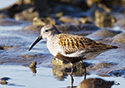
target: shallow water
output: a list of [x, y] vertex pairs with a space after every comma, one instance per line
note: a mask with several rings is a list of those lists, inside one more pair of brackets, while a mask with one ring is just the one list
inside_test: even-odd
[[[52, 68], [40, 67], [37, 68], [37, 72], [36, 74], [32, 73], [32, 72], [29, 67], [26, 67], [18, 65], [0, 65], [0, 78], [3, 77], [10, 77], [11, 79], [12, 80], [8, 80], [8, 84], [6, 85], [0, 85], [0, 88], [68, 88], [66, 87], [70, 86], [70, 76], [67, 77], [64, 81], [60, 81], [56, 79], [53, 75], [53, 71]], [[116, 81], [116, 82], [121, 84], [119, 85], [115, 85], [111, 87], [113, 88], [125, 88], [124, 82], [125, 84], [125, 79], [120, 77], [102, 77], [95, 75], [88, 75], [87, 78], [96, 78], [96, 77], [105, 79], [106, 80]], [[73, 85], [76, 86], [83, 80], [83, 77], [74, 77], [74, 81], [75, 80]]]
[[[58, 77], [53, 76], [55, 75], [53, 68], [52, 69], [53, 66], [51, 62], [53, 59], [53, 57], [48, 50], [46, 46], [45, 40], [43, 40], [39, 43], [30, 51], [28, 51], [28, 50], [30, 46], [39, 35], [40, 34], [35, 34], [31, 32], [25, 31], [23, 31], [23, 29], [26, 24], [26, 23], [19, 22], [19, 24], [15, 25], [15, 23], [4, 25], [6, 26], [1, 25], [0, 28], [0, 47], [3, 47], [3, 49], [0, 49], [0, 78], [5, 77], [10, 77], [11, 79], [12, 80], [8, 80], [8, 84], [6, 85], [0, 85], [0, 88], [2, 87], [3, 88], [68, 88], [66, 87], [70, 86], [70, 76], [65, 76], [65, 80], [61, 79], [63, 81], [59, 81]], [[109, 67], [103, 67], [96, 70], [90, 70], [90, 74], [95, 74], [102, 75], [104, 72], [104, 75], [103, 76], [108, 74], [110, 74], [105, 72], [116, 71], [118, 71], [118, 75], [120, 72], [119, 70], [123, 70], [121, 75], [120, 73], [120, 77], [100, 77], [107, 80], [112, 80], [116, 81], [122, 85], [117, 86], [115, 85], [111, 88], [125, 88], [124, 84], [125, 82], [125, 78], [124, 80], [125, 74], [124, 70], [125, 64], [125, 57], [124, 52], [125, 54], [125, 49], [124, 47], [120, 47], [120, 48], [107, 51], [101, 54], [95, 58], [91, 60], [85, 60], [85, 62], [96, 64], [94, 66], [97, 64], [106, 62], [107, 63], [113, 63], [113, 66]], [[38, 64], [37, 72], [36, 74], [32, 73], [32, 72], [29, 67], [25, 67], [21, 65], [29, 66], [33, 61], [36, 61]], [[73, 86], [77, 86], [83, 79], [83, 77], [74, 77], [75, 81]], [[101, 76], [93, 75], [87, 75], [87, 78], [99, 77]], [[9, 20], [9, 23], [13, 22], [13, 20]], [[5, 46], [5, 50], [4, 48]]]

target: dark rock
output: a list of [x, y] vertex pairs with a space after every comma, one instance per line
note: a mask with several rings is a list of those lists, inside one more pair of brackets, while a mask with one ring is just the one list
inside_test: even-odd
[[109, 74], [112, 76], [124, 76], [125, 74], [125, 69], [123, 69], [119, 70], [111, 71]]
[[114, 85], [114, 81], [107, 81], [100, 78], [91, 78], [84, 80], [76, 87], [79, 88], [111, 88], [112, 85]]
[[116, 21], [115, 17], [111, 14], [103, 11], [96, 10], [95, 15], [95, 21], [97, 26], [100, 27], [113, 27], [113, 25]]
[[8, 77], [3, 77], [1, 78], [0, 79], [1, 80], [5, 80], [6, 81], [12, 79]]

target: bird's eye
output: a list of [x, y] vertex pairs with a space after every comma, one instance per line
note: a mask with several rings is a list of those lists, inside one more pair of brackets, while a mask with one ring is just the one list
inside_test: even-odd
[[48, 30], [45, 30], [45, 32], [48, 32]]

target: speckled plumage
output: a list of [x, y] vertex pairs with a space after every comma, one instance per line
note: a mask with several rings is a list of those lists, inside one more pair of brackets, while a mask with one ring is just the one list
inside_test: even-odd
[[[88, 38], [82, 36], [69, 34], [63, 33], [58, 32], [57, 28], [55, 26], [51, 25], [47, 25], [43, 27], [42, 26], [41, 33], [41, 37], [47, 39], [47, 46], [51, 54], [59, 59], [68, 61], [69, 62], [74, 63], [79, 61], [83, 59], [85, 59], [92, 58], [105, 51], [109, 49], [117, 48], [114, 46], [109, 45], [96, 41], [92, 40]], [[36, 44], [36, 43], [32, 45], [30, 49]]]

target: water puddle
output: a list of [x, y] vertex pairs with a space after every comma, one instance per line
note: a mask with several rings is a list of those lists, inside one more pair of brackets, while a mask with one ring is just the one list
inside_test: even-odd
[[[40, 67], [36, 68], [37, 72], [36, 74], [31, 71], [29, 67], [26, 67], [18, 65], [0, 65], [0, 78], [4, 77], [8, 77], [11, 78], [6, 85], [2, 85], [1, 83], [0, 88], [66, 88], [71, 85], [70, 84], [71, 80], [69, 75], [64, 78], [66, 79], [59, 81], [61, 80], [55, 79], [57, 78], [53, 75], [53, 71], [52, 68]], [[95, 75], [87, 75], [87, 79], [90, 78], [101, 78], [108, 81], [114, 81], [118, 83], [120, 83], [120, 85], [115, 85], [111, 87], [113, 88], [125, 88], [124, 82], [125, 84], [125, 79], [120, 77], [102, 77]], [[79, 85], [80, 82], [83, 81], [84, 76], [75, 76], [74, 79], [74, 84], [72, 85], [76, 86]]]

